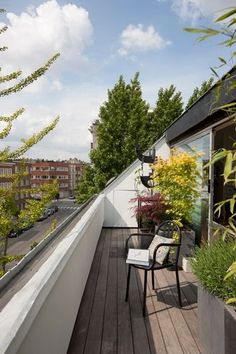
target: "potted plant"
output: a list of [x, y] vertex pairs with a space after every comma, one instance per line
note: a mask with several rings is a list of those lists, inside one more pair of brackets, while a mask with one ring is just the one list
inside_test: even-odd
[[195, 245], [195, 233], [189, 226], [191, 222], [193, 209], [194, 209], [196, 200], [199, 196], [199, 185], [200, 175], [198, 169], [198, 160], [199, 154], [183, 152], [172, 149], [171, 154], [169, 159], [162, 159], [160, 156], [152, 166], [153, 172], [152, 176], [155, 185], [154, 189], [159, 191], [164, 197], [165, 203], [168, 204], [166, 211], [168, 218], [174, 220], [181, 228], [182, 241], [179, 260], [179, 264], [182, 268], [183, 257], [189, 257], [193, 252]]
[[136, 198], [131, 199], [130, 203], [135, 203], [136, 205], [132, 209], [137, 219], [139, 226], [146, 231], [150, 231], [154, 232], [155, 228], [155, 225], [159, 223], [165, 219], [166, 213], [167, 205], [163, 196], [159, 192], [152, 194], [146, 193], [138, 195]]
[[230, 297], [232, 299], [236, 297], [236, 280], [232, 276], [225, 280], [227, 271], [236, 258], [236, 249], [234, 241], [226, 241], [219, 239], [212, 244], [203, 246], [197, 250], [194, 260], [192, 262], [192, 267], [193, 271], [198, 278], [200, 283], [198, 287], [198, 311], [200, 338], [208, 354], [230, 354], [235, 353], [236, 345], [236, 315], [235, 308], [225, 303]]

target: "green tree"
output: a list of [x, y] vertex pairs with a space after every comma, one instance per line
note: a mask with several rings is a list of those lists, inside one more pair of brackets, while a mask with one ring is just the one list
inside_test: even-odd
[[193, 92], [189, 99], [188, 100], [186, 107], [187, 110], [190, 106], [191, 106], [204, 94], [211, 88], [214, 81], [214, 78], [212, 77], [208, 80], [203, 81], [200, 87], [196, 87]]
[[[40, 192], [42, 197], [41, 201], [36, 201], [28, 200], [26, 209], [19, 213], [16, 207], [16, 195], [19, 193], [19, 186], [21, 180], [26, 174], [24, 167], [22, 167], [19, 172], [12, 175], [1, 176], [1, 178], [11, 179], [12, 187], [8, 189], [0, 188], [0, 264], [5, 272], [5, 264], [16, 257], [7, 255], [7, 236], [11, 229], [30, 223], [36, 220], [42, 209], [54, 196], [57, 190], [57, 185], [52, 185], [49, 187], [42, 187], [36, 192]], [[46, 73], [46, 72], [59, 56], [58, 53], [48, 60], [46, 64], [36, 70], [31, 74], [21, 79], [22, 71], [16, 71], [6, 75], [0, 75], [0, 84], [4, 84], [9, 83], [9, 87], [0, 90], [0, 97], [9, 95], [20, 91]], [[6, 162], [13, 161], [22, 157], [32, 146], [36, 144], [55, 127], [60, 117], [56, 117], [50, 124], [37, 133], [26, 139], [21, 139], [22, 143], [20, 147], [15, 150], [10, 150], [10, 147], [6, 147], [2, 150], [0, 150], [0, 162]], [[4, 139], [10, 134], [12, 126], [15, 120], [24, 112], [24, 108], [20, 108], [9, 116], [0, 116], [0, 121], [3, 128], [0, 132], [0, 139]], [[7, 26], [3, 26], [0, 30], [0, 34], [4, 33], [7, 29]], [[8, 47], [1, 47], [0, 51], [5, 51]], [[4, 10], [0, 9], [0, 13], [6, 12]], [[26, 192], [31, 192], [27, 188]], [[24, 193], [23, 188], [20, 191]]]
[[75, 194], [77, 203], [81, 204], [85, 202], [88, 198], [95, 194], [99, 191], [97, 187], [95, 185], [95, 170], [92, 166], [88, 165], [85, 169], [83, 175], [76, 188]]
[[94, 165], [95, 173], [94, 181], [99, 190], [104, 188], [105, 184], [109, 179], [118, 175], [136, 158], [135, 147], [138, 143], [144, 151], [150, 143], [148, 127], [148, 112], [149, 106], [142, 98], [142, 92], [137, 73], [130, 84], [126, 84], [122, 76], [120, 77], [118, 82], [113, 89], [108, 91], [108, 100], [101, 106], [99, 115], [100, 121], [97, 131], [98, 135], [98, 146], [91, 154], [91, 159]]
[[182, 114], [183, 110], [183, 104], [181, 92], [176, 92], [176, 86], [172, 85], [167, 89], [162, 88], [158, 91], [158, 95], [155, 108], [152, 115], [152, 119], [150, 129], [150, 134], [153, 142], [159, 138], [160, 138], [163, 133], [171, 123], [175, 120]]

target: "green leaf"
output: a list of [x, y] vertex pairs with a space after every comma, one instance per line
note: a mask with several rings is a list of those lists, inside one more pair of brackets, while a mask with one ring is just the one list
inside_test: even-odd
[[218, 58], [223, 64], [227, 64], [226, 60], [224, 58], [220, 57]]
[[225, 13], [216, 19], [215, 22], [219, 22], [224, 20], [229, 17], [235, 14], [236, 14], [236, 8], [233, 8], [233, 9]]
[[236, 19], [234, 19], [230, 20], [230, 23], [228, 24], [228, 28], [229, 27], [233, 25], [236, 24]]
[[225, 158], [226, 157], [228, 152], [227, 151], [226, 149], [222, 149], [213, 154], [212, 158], [210, 162], [210, 164], [214, 164], [215, 163], [223, 158]]
[[224, 177], [226, 180], [231, 173], [232, 169], [232, 160], [233, 162], [232, 156], [232, 152], [228, 151], [226, 158], [224, 169]]
[[214, 70], [211, 66], [210, 69], [217, 78], [219, 78], [219, 76], [217, 72], [215, 70], [215, 68]]
[[183, 29], [185, 30], [184, 31], [192, 33], [198, 33], [205, 34], [209, 36], [213, 36], [221, 33], [220, 32], [220, 31], [210, 28], [191, 28], [187, 27]]
[[231, 199], [230, 202], [230, 211], [232, 215], [234, 212], [235, 199]]
[[236, 39], [231, 38], [229, 39], [228, 39], [224, 41], [219, 43], [221, 45], [225, 45], [223, 46], [229, 47], [233, 46], [236, 42]]
[[235, 298], [231, 298], [226, 301], [227, 304], [230, 304], [236, 302], [236, 296]]

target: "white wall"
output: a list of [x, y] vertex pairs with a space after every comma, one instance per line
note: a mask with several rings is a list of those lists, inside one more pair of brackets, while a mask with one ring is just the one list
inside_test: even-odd
[[[113, 227], [136, 227], [137, 225], [136, 220], [131, 209], [134, 204], [130, 203], [130, 199], [131, 199], [137, 196], [137, 191], [141, 188], [145, 189], [144, 185], [138, 187], [135, 181], [136, 174], [135, 173], [141, 166], [141, 162], [137, 160], [131, 165], [120, 175], [104, 190], [105, 197], [105, 213], [104, 226]], [[164, 158], [168, 158], [169, 156], [170, 150], [168, 146], [165, 141], [165, 137], [161, 137], [153, 146], [156, 150], [156, 155], [160, 156]], [[144, 174], [148, 176], [148, 164], [144, 164]]]
[[34, 276], [12, 299], [5, 307], [0, 314], [0, 332], [1, 336], [0, 347], [0, 353], [13, 354], [13, 353], [22, 354], [65, 354], [67, 350], [83, 293], [92, 262], [104, 219], [104, 197], [100, 195], [70, 233], [60, 243], [53, 253]]

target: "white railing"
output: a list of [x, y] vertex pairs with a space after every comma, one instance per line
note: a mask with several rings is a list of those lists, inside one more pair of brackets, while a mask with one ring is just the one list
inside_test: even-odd
[[37, 354], [47, 353], [54, 354], [65, 354], [67, 350], [83, 293], [92, 262], [104, 219], [104, 195], [99, 195], [98, 197], [71, 232], [63, 239], [53, 253], [34, 276], [31, 279], [11, 300], [4, 308], [0, 315], [0, 353]]

